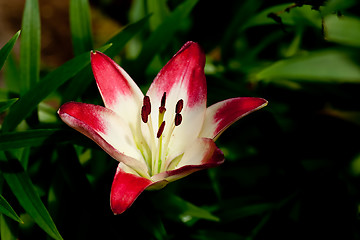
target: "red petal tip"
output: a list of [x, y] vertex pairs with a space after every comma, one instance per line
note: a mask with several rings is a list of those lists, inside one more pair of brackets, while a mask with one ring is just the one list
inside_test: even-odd
[[148, 187], [153, 183], [151, 180], [128, 173], [127, 173], [120, 168], [119, 167], [115, 175], [111, 190], [111, 195], [110, 202], [111, 208], [114, 214], [117, 215], [122, 213], [129, 208], [141, 193]]

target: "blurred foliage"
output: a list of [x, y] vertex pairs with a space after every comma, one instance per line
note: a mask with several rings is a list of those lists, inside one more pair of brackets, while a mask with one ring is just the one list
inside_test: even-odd
[[[324, 1], [310, 0], [285, 3], [281, 1], [249, 0], [223, 2], [199, 0], [140, 0], [126, 1], [104, 0], [69, 0], [69, 19], [56, 19], [69, 22], [73, 49], [73, 58], [58, 67], [51, 69], [40, 58], [41, 26], [38, 0], [26, 0], [20, 34], [17, 29], [7, 43], [1, 43], [0, 62], [2, 77], [0, 96], [1, 123], [0, 142], [0, 234], [1, 240], [14, 239], [200, 239], [360, 239], [359, 211], [360, 207], [360, 148], [357, 139], [360, 133], [360, 106], [359, 102], [360, 82], [360, 21], [357, 1], [328, 0]], [[89, 64], [89, 49], [99, 49], [115, 59], [145, 91], [158, 71], [187, 40], [198, 41], [207, 55], [206, 71], [208, 86], [208, 105], [235, 96], [256, 96], [265, 98], [270, 102], [267, 107], [242, 119], [221, 136], [217, 143], [228, 160], [218, 168], [196, 173], [171, 184], [161, 191], [145, 192], [123, 215], [113, 216], [109, 206], [109, 198], [112, 179], [116, 169], [116, 162], [91, 141], [64, 125], [57, 116], [56, 112], [60, 104], [70, 100], [102, 104]], [[94, 27], [98, 23], [91, 14], [100, 12], [123, 27], [106, 41], [99, 43], [98, 39], [104, 39]], [[10, 53], [16, 41], [20, 46], [20, 54]]]

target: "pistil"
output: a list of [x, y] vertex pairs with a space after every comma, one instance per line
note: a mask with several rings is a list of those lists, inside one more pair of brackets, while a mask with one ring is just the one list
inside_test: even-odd
[[153, 168], [155, 156], [156, 153], [152, 150], [155, 149], [154, 135], [150, 113], [151, 113], [151, 104], [149, 96], [145, 96], [143, 99], [143, 105], [141, 111], [141, 117], [143, 122], [146, 123], [149, 129], [150, 135], [150, 154], [146, 154], [150, 157], [151, 155], [151, 158], [146, 158], [145, 161], [147, 164], [149, 168], [149, 173], [151, 173], [152, 172], [154, 167]]
[[162, 161], [162, 138], [163, 140], [162, 134], [164, 130], [165, 126], [164, 116], [166, 111], [166, 106], [165, 108], [166, 102], [166, 92], [164, 92], [162, 97], [161, 100], [161, 104], [159, 108], [158, 126], [158, 130], [157, 134], [158, 142], [157, 154], [155, 162], [155, 166], [153, 167], [153, 174], [157, 174], [154, 172], [156, 167], [157, 166], [156, 172], [157, 171], [158, 173], [161, 169]]

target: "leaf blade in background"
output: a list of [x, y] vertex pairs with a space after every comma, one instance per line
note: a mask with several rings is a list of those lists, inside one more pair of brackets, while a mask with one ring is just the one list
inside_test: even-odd
[[39, 81], [40, 67], [40, 18], [38, 0], [26, 0], [25, 5], [23, 16], [22, 25], [22, 29], [20, 47], [20, 70], [21, 84], [20, 88], [22, 94], [26, 93], [31, 87]]
[[18, 38], [20, 34], [21, 30], [20, 30], [3, 46], [0, 50], [0, 71], [3, 66], [8, 56], [13, 48], [14, 45]]
[[324, 50], [326, 51], [312, 52], [305, 55], [278, 61], [259, 72], [255, 77], [259, 80], [263, 80], [274, 81], [286, 79], [291, 80], [318, 82], [356, 83], [360, 83], [360, 69], [345, 53], [333, 50]]
[[108, 44], [112, 43], [111, 47], [104, 51], [104, 53], [108, 56], [112, 58], [116, 56], [125, 46], [131, 39], [145, 28], [147, 23], [148, 23], [150, 16], [151, 15], [148, 15], [140, 20], [127, 26], [117, 34], [105, 43]]
[[[37, 129], [35, 130], [30, 130], [18, 132], [8, 132], [0, 134], [0, 150], [6, 150], [27, 147], [40, 146], [47, 143], [45, 142], [50, 140], [48, 138], [56, 138], [56, 140], [66, 139], [69, 135], [68, 131], [57, 129]], [[53, 144], [53, 141], [48, 142]]]
[[166, 1], [162, 0], [148, 0], [147, 2], [146, 0], [148, 12], [153, 15], [152, 16], [150, 19], [150, 27], [151, 31], [154, 31], [166, 18], [169, 14], [169, 10], [167, 6]]
[[72, 40], [73, 47], [73, 51], [76, 56], [80, 54], [93, 49], [93, 43], [91, 27], [90, 7], [88, 1], [89, 0], [71, 0], [70, 3], [69, 16], [70, 14], [70, 25]]
[[[143, 69], [143, 73], [146, 68], [151, 61], [157, 53], [164, 49], [170, 42], [173, 38], [181, 23], [190, 13], [195, 6], [199, 0], [187, 0], [177, 7], [150, 36], [145, 42], [141, 51], [139, 55], [133, 64], [131, 64], [131, 69]], [[132, 73], [139, 72], [133, 70]]]
[[356, 47], [360, 47], [360, 19], [358, 18], [346, 16], [339, 17], [335, 15], [330, 15], [325, 18], [324, 22], [325, 26], [325, 39], [332, 42], [336, 42], [342, 44]]
[[[169, 216], [171, 218], [175, 216], [177, 218], [176, 220], [186, 223], [195, 219], [201, 219], [218, 222], [220, 219], [209, 211], [203, 208], [197, 206], [179, 197], [172, 194], [165, 193], [161, 193], [154, 198], [155, 205], [160, 211], [164, 211], [164, 214]], [[157, 205], [159, 202], [161, 206]], [[163, 200], [166, 199], [166, 201]]]
[[289, 12], [284, 10], [291, 5], [289, 3], [285, 3], [280, 5], [272, 6], [264, 10], [250, 18], [246, 22], [241, 28], [241, 32], [248, 28], [263, 25], [275, 24], [279, 24], [273, 18], [269, 17], [269, 14], [273, 13], [280, 17], [282, 24], [286, 25], [307, 24], [316, 27], [320, 29], [321, 27], [321, 18], [320, 14], [312, 9], [310, 5], [304, 5], [300, 7], [292, 8]]
[[21, 223], [23, 222], [19, 216], [16, 213], [11, 206], [1, 194], [0, 195], [0, 212], [11, 218], [16, 221]]
[[5, 101], [0, 101], [0, 113], [1, 113], [11, 106], [12, 105], [19, 99], [17, 98], [12, 98], [14, 99], [10, 99]]
[[349, 0], [345, 1], [341, 0], [327, 0], [329, 1], [325, 1], [325, 6], [321, 9], [321, 13], [324, 17], [325, 16], [329, 14], [333, 14], [337, 11], [341, 11], [345, 9], [349, 8], [356, 4], [357, 1], [355, 0]]
[[55, 225], [51, 217], [36, 191], [28, 175], [21, 164], [17, 159], [10, 155], [10, 153], [5, 154], [1, 152], [0, 159], [1, 163], [1, 167], [2, 173], [8, 185], [20, 204], [25, 210], [34, 220], [47, 234], [53, 238], [59, 240], [63, 240]]
[[[104, 51], [104, 53], [111, 58], [115, 57], [124, 47], [128, 41], [145, 28], [147, 23], [150, 17], [148, 16], [134, 23], [127, 26], [117, 34], [109, 40], [108, 40], [106, 44], [112, 44], [111, 47]], [[63, 97], [62, 102], [66, 102], [68, 101], [75, 100], [79, 96], [83, 94], [87, 87], [91, 82], [93, 80], [91, 67], [89, 66], [76, 75], [66, 88]]]
[[[3, 123], [2, 130], [4, 132], [10, 131], [16, 128], [17, 125], [31, 113], [42, 100], [64, 83], [74, 76], [88, 65], [90, 64], [90, 58], [89, 53], [84, 53], [70, 60], [55, 70], [46, 75], [43, 79], [34, 86], [22, 97], [11, 107], [9, 113], [6, 117]], [[105, 51], [110, 45], [106, 45], [99, 50]]]
[[17, 225], [19, 225], [18, 223], [13, 221], [2, 214], [0, 214], [0, 239], [7, 240], [16, 240], [18, 239], [17, 232]]

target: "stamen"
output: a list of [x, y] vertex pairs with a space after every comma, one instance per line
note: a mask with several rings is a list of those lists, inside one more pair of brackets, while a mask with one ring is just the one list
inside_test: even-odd
[[146, 95], [143, 99], [143, 105], [141, 111], [141, 117], [143, 122], [146, 123], [148, 122], [148, 116], [150, 115], [151, 111], [151, 107], [150, 98], [147, 96]]
[[147, 107], [146, 108], [146, 109], [148, 116], [151, 112], [151, 104], [149, 96], [145, 96], [143, 100], [143, 106]]
[[175, 110], [176, 115], [177, 114], [178, 114], [182, 111], [183, 107], [183, 100], [181, 99], [177, 102]]
[[164, 113], [166, 110], [165, 106], [166, 100], [166, 93], [165, 91], [161, 99], [161, 107], [160, 105], [159, 110], [160, 114]]
[[146, 105], [142, 106], [141, 113], [141, 117], [143, 122], [146, 123], [148, 122], [148, 116], [149, 116], [146, 106], [144, 106]]
[[164, 130], [165, 125], [165, 121], [163, 121], [160, 126], [157, 133], [157, 138], [160, 138]]
[[182, 120], [182, 115], [180, 113], [176, 113], [175, 118], [175, 126], [179, 126], [181, 124]]

